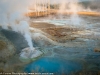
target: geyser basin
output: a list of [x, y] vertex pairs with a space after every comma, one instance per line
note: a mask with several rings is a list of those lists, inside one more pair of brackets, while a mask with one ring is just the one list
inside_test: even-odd
[[26, 66], [25, 71], [31, 73], [29, 72], [40, 73], [54, 73], [55, 74], [56, 72], [57, 75], [66, 74], [73, 73], [78, 71], [81, 70], [81, 64], [75, 63], [77, 62], [67, 61], [65, 60], [60, 58], [50, 57], [44, 57], [42, 58], [41, 58], [38, 60]]
[[[56, 45], [44, 47], [47, 43], [42, 43], [42, 46], [41, 46], [44, 52], [44, 55], [48, 56], [46, 58], [42, 58], [26, 66], [25, 71], [29, 72], [33, 71], [34, 72], [53, 72], [62, 73], [60, 66], [56, 66], [57, 64], [64, 64], [65, 67], [63, 67], [63, 72], [66, 73], [68, 72], [69, 74], [67, 75], [71, 75], [70, 73], [75, 71], [77, 69], [77, 71], [72, 75], [79, 75], [75, 73], [79, 73], [84, 72], [83, 74], [85, 75], [86, 73], [88, 74], [97, 75], [100, 70], [100, 61], [99, 59], [100, 55], [97, 51], [96, 53], [95, 50], [100, 50], [100, 21], [100, 17], [92, 16], [78, 16], [78, 18], [81, 22], [80, 21], [78, 26], [77, 23], [73, 24], [72, 23], [71, 21], [76, 22], [75, 18], [72, 17], [72, 21], [71, 18], [68, 16], [62, 16], [62, 18], [58, 17], [57, 15], [53, 15], [52, 18], [40, 18], [33, 21], [33, 18], [32, 20], [35, 25], [33, 24], [33, 27], [37, 27], [35, 28], [40, 29], [43, 31], [47, 33], [52, 36], [52, 37], [56, 39], [54, 41], [58, 38], [66, 36], [70, 36], [71, 35], [76, 37], [74, 38], [76, 39], [70, 40], [69, 39], [67, 40], [65, 39], [64, 43], [69, 45], [65, 46], [62, 46], [63, 42], [59, 43], [59, 41]], [[74, 63], [71, 62], [69, 60], [70, 60], [81, 63], [82, 65], [82, 69], [80, 72], [79, 69], [80, 65], [78, 64], [77, 68], [76, 67], [73, 71]], [[58, 36], [52, 35], [57, 31], [56, 35], [59, 32], [61, 34], [65, 33], [65, 35], [63, 36], [61, 35], [57, 37]], [[61, 57], [62, 58], [67, 59], [65, 60], [66, 64], [62, 62], [59, 61]], [[71, 64], [67, 64], [71, 67], [67, 69], [68, 66], [65, 65], [68, 63], [70, 62], [70, 63]], [[35, 67], [37, 67], [37, 69], [39, 65], [39, 68], [37, 71]], [[42, 70], [44, 71], [40, 70], [43, 69], [41, 68], [46, 69], [46, 71]], [[51, 30], [51, 33], [49, 34], [49, 30]], [[49, 56], [55, 58], [48, 58]], [[68, 35], [66, 35], [68, 32], [70, 34]], [[46, 39], [44, 40], [48, 41], [50, 40]], [[47, 22], [45, 23], [43, 25], [43, 22]], [[73, 46], [72, 44], [75, 42], [75, 43]], [[54, 67], [50, 66], [51, 65], [55, 66]], [[52, 67], [53, 68], [55, 69], [53, 71]], [[61, 30], [58, 28], [62, 28]], [[58, 57], [58, 59], [56, 58], [54, 57]], [[75, 34], [72, 34], [73, 32]], [[61, 60], [62, 61], [64, 60], [62, 59]], [[55, 64], [55, 65], [53, 64], [54, 62]], [[73, 66], [73, 67], [71, 66], [72, 64]], [[71, 70], [68, 69], [72, 68], [71, 69]], [[52, 47], [54, 46], [55, 48]], [[95, 72], [96, 74], [93, 73]], [[72, 33], [70, 33], [71, 31]], [[48, 69], [49, 67], [49, 71]], [[68, 29], [65, 29], [66, 28]], [[44, 31], [45, 30], [47, 31]], [[41, 38], [40, 39], [41, 41]], [[78, 46], [75, 46], [76, 45]], [[53, 60], [54, 59], [56, 60]], [[56, 69], [57, 68], [59, 69]], [[61, 71], [58, 71], [59, 70]]]

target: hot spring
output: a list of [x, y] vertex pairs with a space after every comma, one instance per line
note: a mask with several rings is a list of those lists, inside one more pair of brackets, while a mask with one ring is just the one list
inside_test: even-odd
[[[52, 16], [52, 18], [50, 17], [39, 18], [34, 20], [34, 19], [31, 20], [33, 23], [37, 25], [36, 30], [35, 29], [36, 34], [34, 34], [33, 39], [36, 40], [35, 43], [36, 46], [39, 47], [40, 50], [44, 52], [44, 55], [37, 60], [25, 66], [25, 72], [45, 73], [53, 73], [58, 75], [65, 74], [74, 74], [78, 72], [88, 71], [92, 72], [92, 71], [94, 72], [94, 68], [96, 69], [95, 71], [99, 71], [100, 70], [100, 66], [97, 66], [97, 63], [98, 65], [100, 61], [99, 59], [100, 55], [97, 51], [96, 53], [95, 50], [97, 47], [98, 49], [100, 44], [99, 40], [100, 42], [99, 36], [100, 38], [99, 30], [100, 32], [99, 26], [100, 28], [100, 17], [94, 16], [80, 16], [78, 17], [74, 16], [74, 20], [72, 16], [71, 18], [68, 16], [62, 16], [62, 18], [57, 16]], [[47, 29], [48, 27], [48, 24], [51, 24], [51, 27], [48, 28], [60, 28], [60, 27], [67, 28], [72, 28], [73, 31], [75, 28], [78, 29], [76, 32], [71, 32], [75, 34], [72, 34], [70, 33], [71, 35], [76, 37], [76, 39], [74, 40], [67, 40], [63, 42], [65, 43], [56, 42], [49, 37], [48, 34], [44, 34], [46, 33], [41, 30], [43, 29], [38, 26], [42, 24], [42, 23], [47, 25]], [[63, 30], [66, 34], [67, 33], [70, 31], [67, 32]], [[49, 44], [47, 45], [48, 42], [53, 44]], [[44, 28], [45, 29], [46, 29], [45, 25]], [[40, 29], [41, 31], [39, 31]]]
[[[81, 0], [62, 0], [62, 2], [58, 4], [58, 8], [56, 10], [55, 6], [55, 2], [53, 6], [52, 6], [49, 0], [39, 1], [41, 0], [32, 1], [34, 0], [10, 0], [12, 1], [6, 0], [1, 0], [0, 3], [0, 27], [2, 27], [0, 30], [5, 34], [6, 38], [10, 40], [10, 42], [14, 44], [13, 46], [18, 50], [18, 54], [15, 52], [16, 55], [11, 57], [12, 59], [9, 58], [9, 61], [7, 60], [2, 63], [0, 61], [0, 70], [2, 69], [1, 68], [6, 72], [5, 70], [9, 70], [9, 66], [10, 66], [14, 67], [10, 70], [12, 71], [15, 70], [15, 72], [18, 72], [20, 68], [19, 69], [20, 64], [24, 68], [23, 71], [28, 73], [32, 72], [37, 73], [52, 73], [55, 75], [63, 75], [61, 74], [68, 75], [78, 75], [82, 73], [91, 74], [95, 75], [100, 74], [100, 23], [100, 14], [97, 10], [97, 13], [94, 13], [95, 10], [88, 10], [86, 9], [90, 6], [85, 7], [85, 3], [80, 3]], [[14, 35], [15, 33], [19, 33], [24, 38], [18, 37]], [[7, 33], [12, 33], [7, 31], [11, 31], [14, 32], [13, 35]], [[25, 64], [27, 61], [31, 62], [32, 63]], [[4, 32], [3, 31], [2, 29], [5, 29]], [[4, 54], [2, 54], [2, 55], [4, 58]], [[83, 4], [83, 7], [80, 5]], [[12, 36], [14, 36], [13, 38], [12, 40]], [[7, 54], [6, 52], [3, 53]], [[23, 40], [18, 40], [21, 39]]]
[[81, 70], [81, 65], [77, 63], [70, 61], [66, 61], [63, 59], [51, 57], [42, 57], [44, 58], [39, 58], [41, 59], [34, 61], [36, 62], [30, 63], [30, 64], [26, 66], [25, 71], [29, 73], [33, 71], [33, 72], [38, 73], [53, 73], [54, 75], [54, 73], [58, 75], [64, 74], [68, 74], [72, 72], [76, 72], [80, 70]]

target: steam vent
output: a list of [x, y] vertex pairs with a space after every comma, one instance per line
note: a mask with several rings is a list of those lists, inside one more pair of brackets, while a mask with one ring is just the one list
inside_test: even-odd
[[24, 48], [26, 49], [22, 49], [22, 51], [20, 55], [21, 58], [26, 59], [30, 59], [35, 58], [41, 55], [43, 53], [41, 51], [37, 50], [36, 51], [33, 47], [33, 50], [30, 50], [30, 48]]
[[52, 75], [100, 75], [100, 1], [98, 0], [0, 0], [0, 75]]

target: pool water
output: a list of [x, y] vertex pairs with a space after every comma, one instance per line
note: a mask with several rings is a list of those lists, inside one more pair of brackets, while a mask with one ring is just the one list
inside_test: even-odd
[[80, 71], [82, 67], [81, 64], [74, 62], [65, 60], [60, 58], [48, 57], [43, 57], [38, 60], [34, 62], [33, 62], [26, 66], [25, 71], [26, 72], [30, 73], [30, 72], [34, 71], [32, 72], [39, 73], [53, 73], [59, 75], [63, 74], [67, 74], [79, 71], [79, 69]]

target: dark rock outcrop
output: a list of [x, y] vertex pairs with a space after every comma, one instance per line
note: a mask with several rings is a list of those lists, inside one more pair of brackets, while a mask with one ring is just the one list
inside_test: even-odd
[[16, 50], [13, 44], [1, 33], [0, 34], [0, 60], [1, 62], [5, 62], [12, 56], [13, 56]]
[[5, 35], [6, 38], [13, 43], [16, 49], [16, 53], [20, 53], [23, 48], [28, 47], [28, 46], [27, 42], [23, 36], [24, 35], [20, 35], [22, 34], [9, 30], [6, 30], [2, 29], [1, 31], [3, 35]]

